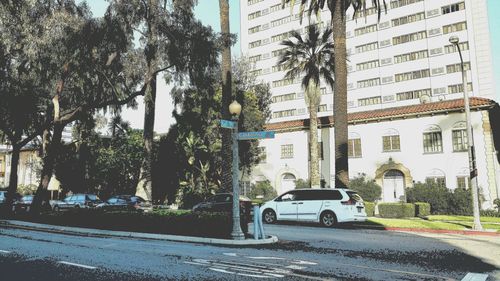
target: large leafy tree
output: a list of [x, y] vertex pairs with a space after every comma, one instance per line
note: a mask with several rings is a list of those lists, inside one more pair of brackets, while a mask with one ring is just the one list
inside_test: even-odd
[[[296, 1], [300, 1], [300, 7], [299, 12], [302, 23], [303, 16], [307, 6], [308, 16], [315, 15], [319, 16], [322, 9], [326, 6], [330, 12], [333, 33], [334, 51], [335, 55], [334, 66], [334, 80], [335, 78], [333, 103], [334, 103], [334, 123], [335, 144], [334, 148], [335, 156], [335, 187], [340, 188], [347, 188], [349, 183], [348, 160], [348, 144], [347, 95], [347, 63], [346, 40], [346, 11], [351, 7], [354, 11], [353, 18], [359, 13], [366, 13], [368, 0], [282, 0], [284, 7], [287, 2], [293, 8]], [[382, 11], [386, 8], [385, 0], [371, 0], [372, 5], [377, 9], [379, 20]]]
[[321, 95], [320, 88], [321, 78], [332, 87], [334, 86], [332, 69], [334, 56], [333, 51], [334, 47], [331, 38], [332, 30], [328, 27], [322, 34], [316, 25], [308, 26], [306, 35], [303, 38], [299, 32], [293, 30], [291, 38], [285, 40], [280, 44], [286, 47], [284, 51], [280, 56], [278, 61], [278, 65], [282, 65], [286, 71], [285, 78], [290, 79], [295, 79], [302, 76], [302, 86], [305, 91], [305, 98], [309, 111], [309, 155], [310, 159], [309, 172], [311, 187], [316, 188], [320, 188], [319, 156], [320, 157], [318, 142], [318, 110], [321, 100]]

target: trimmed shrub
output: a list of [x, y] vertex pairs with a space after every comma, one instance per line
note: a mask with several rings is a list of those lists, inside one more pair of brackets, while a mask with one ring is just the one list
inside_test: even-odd
[[415, 216], [419, 217], [423, 217], [427, 216], [431, 214], [431, 207], [429, 203], [421, 202], [415, 202]]
[[[253, 200], [258, 199], [258, 201], [262, 201], [265, 202], [275, 198], [277, 195], [276, 191], [272, 186], [269, 181], [265, 181], [257, 182], [254, 186], [253, 184], [249, 193], [248, 192], [248, 197]], [[257, 198], [257, 196], [262, 196], [261, 198]]]
[[480, 211], [480, 215], [486, 217], [500, 217], [500, 212], [499, 212], [495, 210], [490, 209], [488, 210], [482, 210]]
[[365, 174], [360, 174], [355, 178], [350, 180], [349, 185], [349, 189], [351, 189], [358, 192], [358, 193], [363, 199], [367, 201], [372, 202], [379, 200], [381, 196], [382, 188], [371, 179], [367, 178]]
[[379, 203], [378, 205], [379, 213], [380, 217], [387, 218], [397, 218], [414, 217], [415, 215], [415, 205], [410, 203]]
[[449, 204], [447, 213], [457, 215], [472, 215], [473, 212], [472, 195], [471, 189], [467, 190], [462, 188], [456, 188], [453, 192], [449, 191]]
[[375, 212], [375, 203], [371, 202], [366, 202], [365, 200], [364, 204], [366, 213], [367, 213], [367, 216], [372, 217], [376, 214], [374, 214]]
[[493, 203], [498, 212], [500, 212], [500, 198], [496, 198], [498, 199], [494, 199]]
[[311, 185], [309, 180], [298, 179], [296, 180], [295, 181], [295, 188], [298, 189], [311, 188]]
[[232, 221], [229, 213], [209, 213], [207, 212], [195, 213], [188, 211], [178, 211], [164, 210], [156, 212], [147, 213], [127, 212], [103, 212], [99, 210], [73, 210], [69, 211], [54, 213], [45, 213], [37, 217], [26, 218], [35, 222], [57, 225], [92, 228], [108, 230], [126, 231], [152, 233], [218, 238], [229, 238], [232, 228]]
[[430, 204], [432, 214], [447, 214], [449, 210], [448, 204], [448, 200], [450, 191], [445, 187], [440, 186], [434, 183], [416, 183], [413, 188], [408, 188], [406, 191], [407, 202], [411, 203], [420, 202], [425, 202]]

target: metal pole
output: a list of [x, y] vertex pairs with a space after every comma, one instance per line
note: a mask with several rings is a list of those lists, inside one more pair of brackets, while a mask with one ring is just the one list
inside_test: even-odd
[[240, 220], [239, 191], [240, 191], [238, 179], [239, 165], [238, 139], [238, 118], [236, 115], [232, 117], [236, 124], [233, 130], [232, 139], [232, 173], [233, 205], [232, 213], [233, 226], [231, 236], [233, 240], [241, 240], [246, 239], [241, 229]]
[[473, 140], [471, 120], [467, 78], [466, 72], [464, 67], [464, 63], [461, 51], [458, 42], [456, 42], [455, 45], [458, 50], [461, 62], [462, 78], [463, 82], [464, 102], [465, 111], [466, 117], [466, 124], [467, 132], [469, 165], [470, 177], [470, 181], [472, 190], [473, 208], [473, 215], [474, 221], [471, 229], [481, 231], [483, 230], [480, 220], [480, 216], [478, 194], [478, 187], [477, 170], [475, 158], [474, 140]]

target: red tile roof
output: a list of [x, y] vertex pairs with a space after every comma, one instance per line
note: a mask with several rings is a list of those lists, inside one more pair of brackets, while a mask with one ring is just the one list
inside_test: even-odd
[[[379, 121], [390, 119], [413, 117], [416, 116], [423, 115], [461, 111], [464, 106], [464, 99], [457, 99], [444, 101], [390, 108], [368, 111], [348, 113], [348, 118], [349, 124], [354, 124], [362, 122]], [[266, 124], [265, 129], [271, 131], [298, 130], [309, 127], [309, 119], [298, 120], [273, 123]], [[470, 109], [486, 109], [494, 105], [496, 103], [490, 99], [475, 97], [470, 98]], [[320, 117], [319, 122], [322, 127], [334, 125], [334, 121], [333, 116], [328, 116], [326, 117]]]

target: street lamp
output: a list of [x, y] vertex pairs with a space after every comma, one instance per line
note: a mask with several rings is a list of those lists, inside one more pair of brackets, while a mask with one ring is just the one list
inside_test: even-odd
[[239, 189], [238, 175], [239, 171], [238, 132], [238, 121], [242, 108], [240, 104], [235, 100], [229, 106], [229, 111], [235, 124], [234, 125], [232, 135], [232, 186], [233, 200], [232, 217], [233, 225], [231, 235], [232, 238], [236, 240], [246, 239], [241, 229], [240, 222]]
[[472, 228], [474, 230], [482, 231], [483, 230], [480, 219], [478, 192], [477, 170], [476, 165], [474, 143], [472, 133], [471, 119], [470, 112], [470, 108], [467, 83], [467, 78], [466, 71], [464, 65], [462, 53], [460, 49], [459, 42], [459, 38], [456, 36], [452, 36], [448, 39], [450, 43], [456, 46], [460, 57], [461, 65], [464, 99], [464, 103], [466, 118], [467, 139], [470, 177], [470, 181], [472, 190], [473, 208], [473, 214], [474, 220]]

